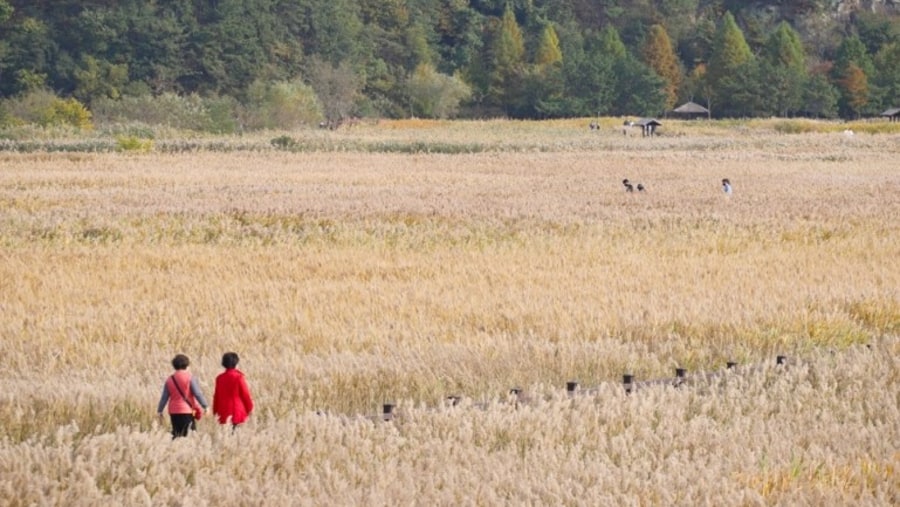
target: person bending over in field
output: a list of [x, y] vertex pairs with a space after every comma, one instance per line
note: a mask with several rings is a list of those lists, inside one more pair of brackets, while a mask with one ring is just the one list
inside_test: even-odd
[[217, 417], [220, 424], [232, 423], [232, 429], [245, 422], [254, 409], [254, 405], [250, 391], [244, 375], [237, 367], [239, 360], [238, 353], [228, 352], [222, 356], [222, 365], [226, 370], [217, 376], [213, 400], [213, 412]]
[[[189, 357], [179, 353], [172, 359], [172, 365], [175, 371], [165, 382], [162, 391], [157, 410], [159, 418], [163, 419], [163, 412], [167, 405], [171, 421], [173, 439], [187, 436], [189, 430], [195, 428], [195, 415], [202, 415], [202, 411], [206, 409], [208, 405], [200, 389], [197, 379], [187, 371], [190, 363]], [[202, 409], [197, 407], [198, 403]]]

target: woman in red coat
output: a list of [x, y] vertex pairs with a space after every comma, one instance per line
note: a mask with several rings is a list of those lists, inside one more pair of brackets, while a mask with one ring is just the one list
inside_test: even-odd
[[226, 370], [217, 376], [213, 400], [213, 413], [217, 416], [219, 424], [226, 424], [229, 420], [234, 427], [245, 422], [253, 410], [254, 406], [250, 391], [243, 373], [236, 369], [239, 359], [238, 355], [233, 352], [223, 354], [222, 364]]

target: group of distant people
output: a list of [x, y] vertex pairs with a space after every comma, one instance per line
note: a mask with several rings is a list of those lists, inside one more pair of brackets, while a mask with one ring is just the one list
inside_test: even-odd
[[[185, 354], [178, 354], [172, 360], [174, 373], [165, 381], [157, 409], [158, 418], [163, 419], [164, 411], [168, 406], [173, 438], [184, 437], [196, 426], [196, 422], [209, 407], [196, 378], [188, 370], [191, 361]], [[254, 408], [254, 404], [249, 387], [243, 373], [237, 369], [239, 358], [236, 352], [228, 352], [223, 355], [221, 363], [226, 370], [217, 376], [213, 398], [212, 411], [220, 425], [231, 423], [233, 429], [246, 421]]]
[[[631, 193], [635, 191], [635, 188], [638, 192], [642, 192], [646, 190], [643, 184], [639, 183], [635, 186], [629, 179], [623, 179], [622, 183], [626, 192]], [[722, 189], [725, 194], [730, 195], [732, 194], [732, 186], [730, 180], [726, 178], [722, 180]]]
[[[627, 179], [623, 179], [622, 183], [624, 187], [626, 192], [634, 192], [635, 186]], [[638, 183], [636, 188], [638, 192], [644, 192], [645, 188], [642, 183]]]

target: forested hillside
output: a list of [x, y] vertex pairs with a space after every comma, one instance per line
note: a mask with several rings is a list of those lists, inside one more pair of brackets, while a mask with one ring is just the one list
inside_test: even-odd
[[799, 116], [857, 118], [900, 105], [900, 7], [893, 2], [814, 0], [781, 1], [691, 0], [159, 0], [0, 0], [0, 123], [85, 124], [107, 121], [139, 121], [215, 131], [286, 127], [324, 122], [335, 126], [349, 117], [492, 117], [541, 118], [604, 115], [660, 115], [687, 99], [709, 107], [714, 117]]

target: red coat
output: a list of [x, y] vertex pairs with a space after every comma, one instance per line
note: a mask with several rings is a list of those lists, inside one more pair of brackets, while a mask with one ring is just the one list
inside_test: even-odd
[[217, 415], [219, 424], [226, 424], [230, 418], [231, 424], [240, 424], [246, 421], [254, 406], [250, 391], [243, 373], [236, 369], [227, 369], [217, 376], [213, 400], [213, 413]]

